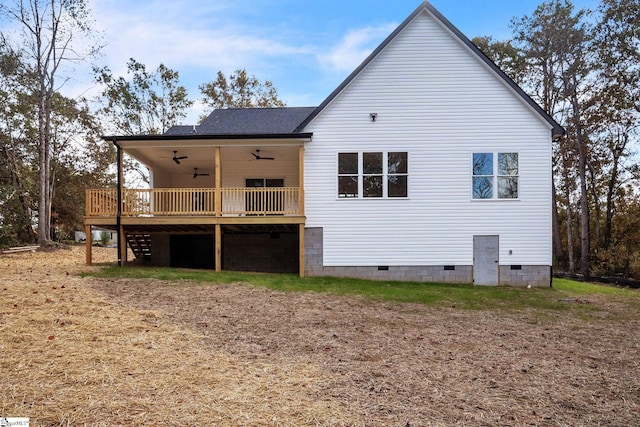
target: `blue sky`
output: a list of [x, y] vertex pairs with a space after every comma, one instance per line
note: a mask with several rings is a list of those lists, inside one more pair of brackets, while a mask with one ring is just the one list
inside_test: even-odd
[[[400, 23], [421, 3], [417, 0], [194, 0], [94, 0], [88, 2], [105, 45], [102, 57], [97, 60], [98, 64], [107, 66], [117, 75], [124, 74], [126, 61], [132, 57], [153, 69], [162, 63], [180, 73], [181, 81], [194, 99], [199, 97], [198, 85], [213, 80], [218, 69], [228, 73], [241, 67], [262, 80], [272, 80], [281, 97], [290, 106], [316, 106]], [[509, 24], [512, 18], [531, 14], [543, 0], [431, 0], [432, 4], [469, 38], [481, 35], [490, 35], [498, 39], [510, 38]], [[66, 88], [75, 94], [91, 93], [97, 90], [81, 72]], [[598, 0], [573, 0], [576, 7], [597, 7]], [[186, 122], [194, 122], [199, 113], [197, 105]]]

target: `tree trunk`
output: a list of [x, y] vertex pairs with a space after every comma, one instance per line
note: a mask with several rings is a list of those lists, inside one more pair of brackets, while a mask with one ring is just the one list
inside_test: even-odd
[[583, 168], [586, 161], [584, 152], [585, 150], [582, 140], [579, 144], [580, 160], [579, 159], [580, 190], [580, 224], [581, 260], [580, 266], [583, 277], [586, 281], [590, 279], [590, 250], [589, 227], [589, 212], [587, 192], [586, 177], [585, 171]]
[[[564, 257], [561, 239], [561, 233], [560, 226], [558, 218], [558, 211], [556, 189], [555, 183], [552, 178], [552, 229], [553, 235], [554, 251], [555, 257], [558, 263], [562, 263]], [[566, 265], [562, 266], [566, 268]]]
[[24, 189], [20, 175], [18, 164], [12, 142], [12, 148], [10, 149], [6, 146], [3, 147], [5, 156], [8, 162], [8, 165], [12, 179], [13, 187], [16, 192], [20, 206], [22, 211], [21, 216], [21, 222], [23, 225], [23, 230], [20, 234], [20, 237], [23, 242], [31, 244], [35, 242], [35, 234], [32, 225], [31, 209], [27, 195], [27, 191]]
[[579, 161], [578, 164], [578, 171], [580, 186], [580, 231], [581, 253], [581, 262], [580, 264], [582, 277], [586, 280], [590, 280], [590, 249], [589, 226], [589, 212], [588, 199], [587, 178], [586, 174], [587, 166], [587, 150], [582, 127], [579, 101], [575, 89], [578, 85], [575, 81], [575, 76], [573, 76], [573, 89], [570, 94], [573, 113], [573, 119], [575, 127]]
[[573, 220], [572, 216], [572, 212], [570, 196], [570, 192], [568, 187], [566, 191], [567, 203], [567, 236], [568, 268], [568, 272], [572, 275], [575, 271], [575, 267], [573, 246], [572, 225]]
[[38, 112], [39, 129], [38, 130], [38, 144], [39, 172], [38, 176], [39, 182], [38, 226], [38, 243], [42, 245], [49, 243], [49, 217], [47, 208], [48, 192], [48, 170], [47, 157], [48, 144], [46, 143], [47, 137], [45, 130], [45, 106], [46, 102], [44, 98], [44, 91], [40, 97]]
[[605, 224], [603, 244], [606, 249], [610, 249], [612, 244], [613, 222], [615, 207], [615, 190], [618, 183], [619, 171], [620, 157], [628, 141], [628, 133], [622, 136], [623, 140], [622, 144], [616, 144], [611, 148], [613, 160], [613, 163], [608, 185], [607, 191]]
[[597, 247], [601, 244], [602, 240], [601, 235], [601, 219], [602, 215], [599, 201], [598, 190], [596, 184], [597, 178], [596, 173], [589, 163], [588, 169], [591, 181], [591, 185], [589, 188], [591, 192], [592, 200], [594, 201], [593, 208], [593, 215], [591, 215], [591, 219], [594, 219], [594, 225], [595, 229], [594, 231], [596, 246]]

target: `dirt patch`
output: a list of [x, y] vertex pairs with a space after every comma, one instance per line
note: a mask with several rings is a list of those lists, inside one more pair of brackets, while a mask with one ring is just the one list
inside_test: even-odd
[[[0, 397], [0, 416], [31, 416], [32, 425], [86, 424], [97, 425], [302, 425], [405, 426], [456, 425], [638, 425], [640, 421], [640, 315], [623, 302], [588, 296], [588, 304], [569, 304], [590, 309], [550, 312], [467, 311], [456, 309], [434, 309], [418, 305], [379, 303], [357, 298], [308, 293], [281, 293], [246, 285], [205, 285], [182, 281], [80, 279], [75, 274], [84, 268], [82, 249], [0, 257], [0, 321], [3, 391]], [[114, 254], [106, 250], [94, 250], [94, 259], [113, 260]]]

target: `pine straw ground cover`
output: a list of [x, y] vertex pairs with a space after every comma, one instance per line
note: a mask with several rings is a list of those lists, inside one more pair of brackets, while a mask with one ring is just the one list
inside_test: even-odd
[[[627, 299], [606, 295], [588, 295], [571, 302], [566, 310], [463, 310], [456, 308], [374, 302], [361, 297], [345, 297], [313, 293], [283, 293], [245, 284], [226, 285], [144, 279], [111, 279], [81, 278], [76, 273], [100, 267], [85, 267], [83, 247], [74, 249], [12, 255], [0, 257], [0, 416], [29, 417], [32, 426], [76, 425], [307, 426], [550, 425], [640, 425], [640, 315], [637, 295]], [[95, 248], [94, 259], [113, 261], [113, 250]]]

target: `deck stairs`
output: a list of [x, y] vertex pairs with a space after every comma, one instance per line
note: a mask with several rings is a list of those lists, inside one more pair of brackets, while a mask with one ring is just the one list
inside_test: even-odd
[[148, 234], [127, 234], [127, 242], [129, 246], [133, 252], [136, 258], [141, 259], [149, 260], [151, 257], [151, 236]]

